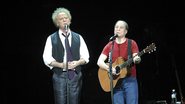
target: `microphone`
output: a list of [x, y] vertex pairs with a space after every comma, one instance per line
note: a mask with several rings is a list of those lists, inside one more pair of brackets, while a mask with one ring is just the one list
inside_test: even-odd
[[69, 27], [67, 24], [64, 26], [65, 32], [67, 32]]
[[115, 40], [116, 36], [117, 37], [119, 36], [116, 34], [110, 38], [109, 41]]

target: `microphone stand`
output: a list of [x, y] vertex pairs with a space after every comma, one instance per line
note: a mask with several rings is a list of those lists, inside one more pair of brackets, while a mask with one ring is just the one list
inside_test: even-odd
[[180, 82], [177, 70], [174, 57], [175, 56], [171, 55], [172, 59], [172, 64], [174, 68], [175, 72], [175, 74], [176, 78], [179, 91], [180, 96], [180, 100], [181, 104], [184, 104], [184, 100], [183, 96]]
[[175, 70], [176, 77], [178, 86], [180, 97], [181, 104], [184, 104], [184, 99], [182, 94], [180, 82], [177, 70]]
[[[66, 77], [67, 85], [66, 83], [67, 87], [67, 104], [69, 104], [69, 90], [70, 92], [69, 84], [68, 71], [68, 56], [67, 49], [65, 49], [66, 51], [66, 70], [67, 76]], [[65, 27], [65, 34], [67, 37], [68, 28], [67, 24]], [[66, 36], [65, 38], [67, 38]], [[66, 48], [66, 47], [65, 46], [65, 48]]]
[[[112, 68], [112, 57], [114, 46], [114, 40], [112, 40], [112, 47], [109, 53], [109, 70], [110, 82], [111, 96], [112, 104], [114, 104], [113, 93], [113, 81]], [[115, 38], [114, 37], [114, 39], [115, 39]]]

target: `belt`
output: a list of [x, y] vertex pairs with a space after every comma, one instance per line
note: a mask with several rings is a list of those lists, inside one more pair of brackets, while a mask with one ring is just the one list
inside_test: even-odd
[[64, 72], [68, 71], [66, 69], [62, 69], [63, 73]]
[[[65, 72], [68, 71], [65, 69], [61, 69]], [[67, 70], [71, 70], [72, 69], [70, 69]], [[75, 70], [74, 69], [74, 71], [75, 71]]]

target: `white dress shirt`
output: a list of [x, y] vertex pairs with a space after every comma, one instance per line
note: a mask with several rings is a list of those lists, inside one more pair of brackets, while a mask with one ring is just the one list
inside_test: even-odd
[[[52, 48], [51, 35], [49, 36], [48, 37], [46, 41], [45, 48], [44, 46], [43, 58], [44, 64], [50, 68], [51, 70], [53, 67], [49, 65], [52, 61], [56, 61], [52, 56]], [[83, 58], [86, 62], [87, 64], [89, 61], [89, 52], [86, 44], [84, 40], [80, 34], [80, 58]], [[65, 51], [65, 37], [61, 34], [63, 33], [60, 29], [59, 32], [58, 31], [60, 39], [62, 42], [64, 49]], [[70, 47], [71, 45], [71, 37], [72, 39], [70, 28], [68, 32], [70, 34], [69, 37], [68, 36]], [[66, 50], [65, 52], [63, 62], [66, 62]]]

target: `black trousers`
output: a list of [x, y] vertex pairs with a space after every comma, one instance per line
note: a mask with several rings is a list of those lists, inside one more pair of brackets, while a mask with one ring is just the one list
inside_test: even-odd
[[[54, 73], [53, 76], [53, 84], [54, 92], [55, 104], [67, 104], [67, 101], [69, 101], [69, 103], [68, 104], [80, 104], [81, 89], [82, 87], [82, 72], [79, 72], [75, 74], [74, 78], [70, 80], [68, 79], [67, 78], [67, 72], [62, 72], [64, 73], [58, 74]], [[68, 98], [70, 100], [67, 100]]]

